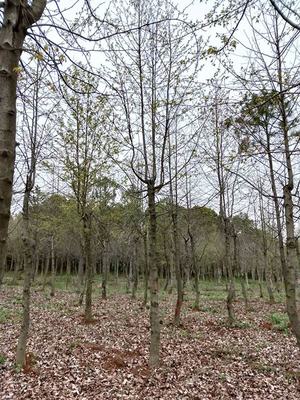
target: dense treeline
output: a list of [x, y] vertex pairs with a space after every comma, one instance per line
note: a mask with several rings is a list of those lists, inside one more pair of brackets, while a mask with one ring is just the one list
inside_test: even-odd
[[[111, 275], [115, 278], [122, 277], [126, 279], [134, 297], [138, 285], [144, 289], [147, 278], [147, 228], [148, 222], [147, 210], [143, 211], [140, 198], [131, 194], [126, 195], [120, 203], [111, 198], [108, 204], [99, 206], [95, 203], [92, 231], [92, 253], [94, 282], [107, 280], [107, 275]], [[79, 288], [83, 283], [86, 270], [86, 262], [82, 248], [83, 239], [80, 228], [80, 219], [76, 211], [76, 201], [61, 195], [44, 195], [38, 192], [31, 210], [32, 233], [36, 238], [36, 245], [33, 278], [43, 286], [50, 285], [54, 292], [55, 286], [55, 275], [67, 275], [66, 285], [71, 283]], [[195, 206], [190, 209], [180, 206], [178, 210], [178, 221], [180, 269], [184, 285], [192, 283], [196, 292], [197, 277], [202, 280], [209, 279], [221, 280], [229, 278], [224, 263], [224, 245], [220, 217], [211, 208]], [[243, 281], [248, 288], [248, 279], [257, 280], [260, 284], [268, 278], [270, 301], [274, 301], [273, 290], [282, 290], [282, 273], [278, 259], [278, 242], [271, 227], [264, 232], [259, 228], [244, 214], [233, 217], [234, 234], [230, 239], [230, 257], [235, 277]], [[159, 276], [161, 289], [171, 291], [176, 289], [176, 283], [174, 260], [174, 249], [172, 239], [172, 224], [170, 203], [166, 200], [158, 203], [157, 208], [159, 216], [158, 231], [158, 242]], [[6, 269], [11, 275], [15, 283], [21, 278], [24, 270], [24, 258], [20, 226], [22, 217], [17, 213], [11, 220]], [[198, 281], [198, 291], [202, 291]]]

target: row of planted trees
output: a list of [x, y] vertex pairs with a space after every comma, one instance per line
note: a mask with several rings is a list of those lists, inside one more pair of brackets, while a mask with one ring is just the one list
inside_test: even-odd
[[[76, 210], [76, 201], [59, 195], [45, 196], [38, 193], [30, 216], [37, 238], [33, 261], [32, 278], [45, 289], [49, 286], [54, 297], [56, 280], [64, 276], [66, 287], [76, 289], [78, 293], [78, 300], [81, 305], [89, 274], [92, 282], [97, 285], [101, 284], [102, 297], [106, 299], [109, 278], [115, 280], [122, 279], [127, 281], [127, 291], [131, 291], [132, 297], [136, 298], [138, 286], [143, 289], [144, 304], [147, 304], [149, 271], [148, 257], [149, 245], [149, 216], [142, 206], [141, 198], [132, 192], [126, 195], [121, 203], [115, 201], [111, 194], [108, 201], [100, 210], [96, 202], [93, 206], [93, 215], [91, 229], [91, 272], [87, 271], [89, 267], [84, 246], [84, 234], [80, 228], [81, 222]], [[274, 236], [273, 221], [268, 220], [268, 228], [260, 229], [245, 215], [234, 217], [231, 221], [231, 232], [224, 246], [223, 219], [208, 207], [197, 207], [187, 208], [179, 205], [176, 212], [178, 241], [176, 250], [174, 239], [174, 212], [172, 204], [169, 199], [158, 203], [157, 210], [159, 216], [157, 230], [157, 246], [158, 276], [161, 288], [169, 292], [177, 292], [177, 300], [174, 306], [174, 323], [179, 324], [186, 286], [192, 286], [195, 293], [194, 309], [200, 309], [202, 304], [200, 298], [202, 280], [208, 279], [220, 281], [228, 278], [231, 285], [236, 285], [236, 277], [242, 285], [245, 303], [248, 308], [248, 279], [258, 280], [263, 297], [263, 282], [267, 281], [269, 300], [274, 301], [274, 290], [282, 290], [282, 275], [277, 256], [279, 251], [278, 241]], [[25, 269], [24, 254], [19, 223], [22, 216], [18, 215], [11, 222], [11, 228], [14, 233], [10, 237], [7, 267], [13, 281], [17, 283]], [[232, 305], [229, 314], [231, 324], [235, 321]], [[90, 319], [90, 310], [86, 311], [85, 318]], [[228, 268], [226, 261], [230, 264], [231, 272]], [[228, 258], [225, 262], [226, 250]], [[235, 286], [231, 288], [235, 294]]]
[[[40, 280], [41, 284], [51, 284], [52, 259], [54, 259], [54, 270], [57, 275], [74, 276], [75, 280], [82, 283], [86, 266], [81, 244], [83, 239], [80, 233], [80, 220], [76, 217], [75, 202], [57, 194], [43, 199], [39, 205], [35, 205], [33, 218], [38, 238], [36, 249], [34, 275], [45, 278]], [[146, 270], [144, 268], [146, 256], [141, 248], [145, 238], [147, 243], [147, 216], [134, 202], [112, 205], [107, 212], [111, 216], [106, 221], [107, 227], [99, 226], [96, 219], [94, 220], [92, 249], [93, 257], [93, 272], [101, 275], [105, 271], [103, 259], [104, 254], [108, 255], [109, 273], [117, 278], [122, 275], [134, 282], [136, 265], [139, 277], [143, 276]], [[224, 262], [224, 247], [222, 241], [222, 229], [221, 220], [215, 212], [207, 207], [187, 209], [180, 206], [178, 212], [179, 257], [181, 276], [185, 282], [196, 279], [195, 275], [197, 270], [199, 279], [224, 279], [228, 274]], [[257, 229], [245, 214], [232, 218], [235, 232], [231, 238], [230, 257], [233, 263], [234, 251], [234, 239], [237, 238], [238, 264], [235, 270], [236, 277], [243, 277], [247, 279], [266, 280], [268, 272], [262, 255], [267, 255], [267, 264], [271, 271], [271, 286], [281, 281], [282, 277], [277, 256], [279, 249], [271, 224], [267, 230]], [[160, 217], [158, 227], [158, 246], [159, 274], [162, 287], [166, 290], [175, 287], [176, 278], [173, 247], [171, 205], [162, 201], [158, 206]], [[24, 268], [23, 248], [19, 224], [21, 216], [17, 215], [11, 222], [12, 233], [10, 237], [6, 272], [11, 272], [11, 277], [16, 283], [21, 279]], [[109, 240], [106, 251], [100, 240], [100, 235]], [[194, 266], [194, 255], [197, 261]], [[66, 286], [71, 283], [67, 279]]]

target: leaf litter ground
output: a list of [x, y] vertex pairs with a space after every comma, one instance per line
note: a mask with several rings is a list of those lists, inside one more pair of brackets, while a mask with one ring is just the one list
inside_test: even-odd
[[270, 305], [265, 301], [260, 299], [252, 300], [250, 312], [245, 313], [243, 304], [240, 300], [234, 304], [239, 323], [232, 327], [227, 326], [225, 305], [223, 300], [211, 300], [203, 297], [201, 310], [196, 312], [189, 301], [184, 302], [181, 327], [174, 327], [172, 323], [174, 296], [162, 296], [161, 366], [152, 372], [147, 366], [149, 341], [149, 310], [142, 307], [141, 300], [132, 300], [129, 295], [114, 294], [106, 301], [94, 298], [94, 320], [88, 324], [84, 322], [82, 311], [77, 305], [77, 295], [60, 290], [52, 299], [41, 291], [32, 290], [32, 320], [28, 345], [27, 366], [24, 371], [17, 371], [14, 362], [21, 310], [21, 292], [20, 288], [6, 287], [0, 292], [0, 400], [33, 399], [37, 400], [60, 399], [100, 400], [129, 399], [191, 400], [222, 399], [300, 399], [300, 352], [292, 335], [286, 331], [282, 332], [273, 327], [269, 318], [272, 313], [284, 312], [283, 304]]

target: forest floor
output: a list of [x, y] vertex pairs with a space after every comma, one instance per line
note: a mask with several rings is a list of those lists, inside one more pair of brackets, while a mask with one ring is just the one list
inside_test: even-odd
[[163, 293], [161, 297], [162, 317], [163, 321], [161, 333], [161, 366], [152, 372], [147, 367], [149, 338], [149, 310], [143, 308], [141, 300], [133, 300], [127, 295], [115, 289], [110, 291], [109, 299], [104, 301], [94, 296], [94, 322], [89, 324], [84, 323], [82, 309], [77, 306], [78, 296], [72, 291], [58, 290], [54, 298], [37, 287], [32, 290], [32, 321], [28, 346], [28, 364], [26, 370], [18, 371], [14, 365], [14, 359], [18, 334], [21, 309], [21, 287], [7, 286], [0, 291], [0, 400], [38, 399], [83, 400], [145, 399], [178, 400], [207, 399], [300, 399], [300, 352], [288, 328], [283, 302], [269, 305], [266, 300], [258, 298], [256, 293], [252, 293], [250, 309], [246, 314], [242, 300], [235, 301], [235, 310], [239, 321], [233, 328], [227, 325], [224, 286], [215, 287], [202, 285], [201, 311], [193, 311], [193, 294], [188, 292], [182, 313], [182, 325], [177, 328], [173, 326], [172, 321], [175, 296]]

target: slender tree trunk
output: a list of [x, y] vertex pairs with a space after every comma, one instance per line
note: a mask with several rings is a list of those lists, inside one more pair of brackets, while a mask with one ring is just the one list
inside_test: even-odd
[[182, 284], [183, 288], [184, 288], [188, 287], [190, 280], [190, 276], [191, 262], [190, 257], [188, 244], [189, 240], [188, 238], [184, 238], [184, 246], [185, 252], [184, 263], [183, 261], [184, 266], [182, 270]]
[[[78, 270], [78, 275], [79, 291], [84, 285], [84, 275], [85, 277], [84, 270], [84, 257], [81, 255], [79, 259]], [[83, 252], [84, 254], [84, 249]]]
[[16, 285], [17, 284], [19, 271], [20, 269], [21, 258], [18, 254], [15, 265], [13, 278], [12, 283], [14, 285]]
[[102, 298], [103, 300], [107, 300], [107, 287], [108, 269], [109, 265], [108, 262], [108, 258], [107, 249], [104, 249], [103, 259], [102, 266]]
[[69, 255], [67, 255], [66, 268], [66, 276], [67, 274], [66, 281], [66, 289], [68, 289], [70, 283], [71, 277], [71, 261]]
[[23, 207], [23, 228], [22, 237], [24, 248], [24, 279], [22, 299], [22, 304], [23, 308], [21, 328], [17, 346], [16, 360], [16, 364], [20, 366], [24, 366], [25, 360], [26, 348], [28, 336], [30, 321], [30, 293], [32, 278], [32, 274], [34, 266], [33, 254], [34, 252], [34, 245], [33, 241], [30, 236], [29, 215], [29, 203], [30, 195], [32, 188], [31, 176], [30, 175], [27, 179], [25, 192], [24, 196]]
[[150, 341], [150, 367], [157, 367], [159, 363], [160, 341], [160, 325], [159, 302], [159, 291], [158, 270], [157, 247], [157, 220], [155, 198], [155, 191], [154, 184], [148, 182], [148, 200], [149, 222], [149, 268], [150, 290], [150, 326], [151, 330]]
[[279, 96], [281, 120], [280, 122], [283, 135], [285, 155], [286, 166], [287, 182], [283, 189], [286, 235], [286, 264], [283, 265], [283, 274], [284, 278], [286, 295], [287, 311], [293, 332], [297, 341], [299, 347], [300, 345], [300, 311], [297, 296], [297, 292], [299, 289], [299, 280], [297, 249], [297, 240], [295, 235], [294, 214], [293, 194], [294, 186], [294, 176], [291, 155], [289, 133], [289, 124], [287, 112], [287, 106], [283, 82], [284, 78], [282, 72], [282, 54], [280, 46], [280, 39], [278, 35], [277, 19], [276, 21], [276, 40], [277, 62], [279, 89]]
[[260, 298], [262, 299], [264, 298], [263, 287], [263, 273], [261, 265], [259, 265], [257, 266], [258, 270], [258, 274], [259, 286]]
[[148, 292], [149, 276], [149, 272], [148, 253], [148, 246], [147, 231], [146, 231], [143, 236], [144, 252], [144, 299], [143, 303], [145, 307], [146, 306], [148, 302]]
[[298, 271], [298, 261], [296, 248], [297, 244], [295, 236], [294, 220], [293, 215], [293, 203], [291, 190], [287, 184], [284, 189], [284, 205], [285, 209], [286, 231], [287, 235], [286, 242], [286, 269], [284, 273], [287, 304], [287, 310], [293, 331], [296, 337], [298, 345], [300, 346], [300, 319], [299, 306], [297, 303], [297, 288], [299, 276]]
[[166, 236], [165, 231], [163, 237], [164, 256], [166, 265], [165, 268], [165, 280], [164, 291], [167, 291], [167, 289], [170, 283], [171, 274], [170, 271], [170, 263], [168, 251], [166, 241]]
[[132, 278], [132, 269], [133, 271], [132, 264], [132, 258], [130, 258], [128, 265], [127, 272], [127, 276], [126, 289], [126, 293], [129, 294], [131, 290]]
[[246, 290], [249, 290], [249, 285], [248, 274], [248, 270], [247, 270], [245, 271], [244, 272], [245, 283], [246, 285]]
[[170, 262], [170, 285], [168, 293], [171, 294], [173, 293], [173, 291], [176, 287], [176, 278], [175, 265], [175, 261], [173, 255], [173, 251], [171, 251]]
[[84, 248], [86, 263], [85, 286], [86, 284], [85, 301], [85, 319], [87, 322], [92, 320], [92, 296], [93, 274], [92, 256], [91, 251], [91, 215], [86, 213], [83, 218], [83, 227], [84, 233], [83, 231], [84, 241]]
[[117, 258], [115, 262], [115, 278], [117, 286], [118, 286], [119, 280], [119, 258]]
[[39, 271], [39, 266], [40, 260], [39, 255], [37, 252], [34, 257], [35, 259], [35, 264], [32, 269], [32, 280], [35, 281], [37, 279]]
[[244, 273], [241, 277], [241, 283], [242, 293], [245, 305], [245, 311], [247, 312], [249, 309], [249, 301], [246, 287], [245, 282], [245, 275]]
[[51, 240], [51, 270], [50, 285], [51, 289], [50, 290], [50, 296], [53, 297], [54, 297], [55, 293], [55, 277], [56, 273], [55, 266], [55, 262], [54, 243], [54, 238], [52, 235]]
[[132, 266], [133, 268], [133, 272], [132, 279], [133, 277], [132, 288], [132, 298], [135, 299], [136, 299], [136, 295], [138, 286], [138, 267], [137, 258], [136, 243], [134, 246], [133, 262]]
[[177, 204], [172, 205], [172, 217], [173, 237], [174, 259], [177, 290], [177, 297], [175, 309], [174, 320], [174, 324], [179, 327], [180, 322], [180, 318], [183, 301], [183, 287], [181, 271], [180, 258], [179, 249], [178, 226], [178, 221]]
[[[199, 311], [200, 307], [200, 300], [199, 279], [199, 271], [196, 258], [195, 244], [194, 237], [189, 227], [188, 231], [189, 231], [190, 242], [191, 252], [192, 268], [194, 273], [194, 277], [195, 295], [195, 300], [194, 309], [198, 311]], [[205, 251], [205, 246], [203, 252], [202, 256], [203, 255]]]
[[232, 265], [230, 258], [230, 228], [229, 223], [230, 223], [226, 217], [224, 222], [225, 242], [225, 259], [228, 276], [228, 288], [227, 301], [228, 321], [231, 326], [235, 321], [235, 316], [233, 307], [233, 303], [235, 299], [235, 287], [233, 270]]
[[48, 253], [46, 257], [46, 261], [44, 269], [43, 282], [43, 291], [45, 288], [47, 283], [49, 271], [50, 261], [50, 254]]
[[[275, 301], [272, 285], [272, 279], [270, 265], [268, 254], [268, 246], [267, 235], [265, 218], [263, 206], [263, 199], [261, 194], [260, 197], [259, 201], [260, 209], [260, 213], [262, 229], [262, 241], [263, 251], [264, 267], [265, 271], [266, 283], [270, 303], [273, 304]], [[260, 184], [261, 188], [262, 190], [262, 184], [261, 186]]]
[[271, 272], [270, 263], [267, 255], [264, 249], [264, 259], [265, 267], [266, 283], [269, 299], [270, 304], [274, 304], [275, 302], [275, 300], [273, 290], [273, 286]]
[[[33, 251], [29, 248], [25, 250], [26, 254], [25, 267], [24, 283], [23, 287], [22, 302], [23, 307], [22, 320], [20, 334], [18, 341], [16, 359], [16, 364], [20, 366], [24, 366], [25, 360], [26, 348], [28, 336], [30, 321], [30, 297], [31, 281], [33, 264], [32, 255], [30, 252]], [[29, 244], [25, 246], [30, 246]]]

